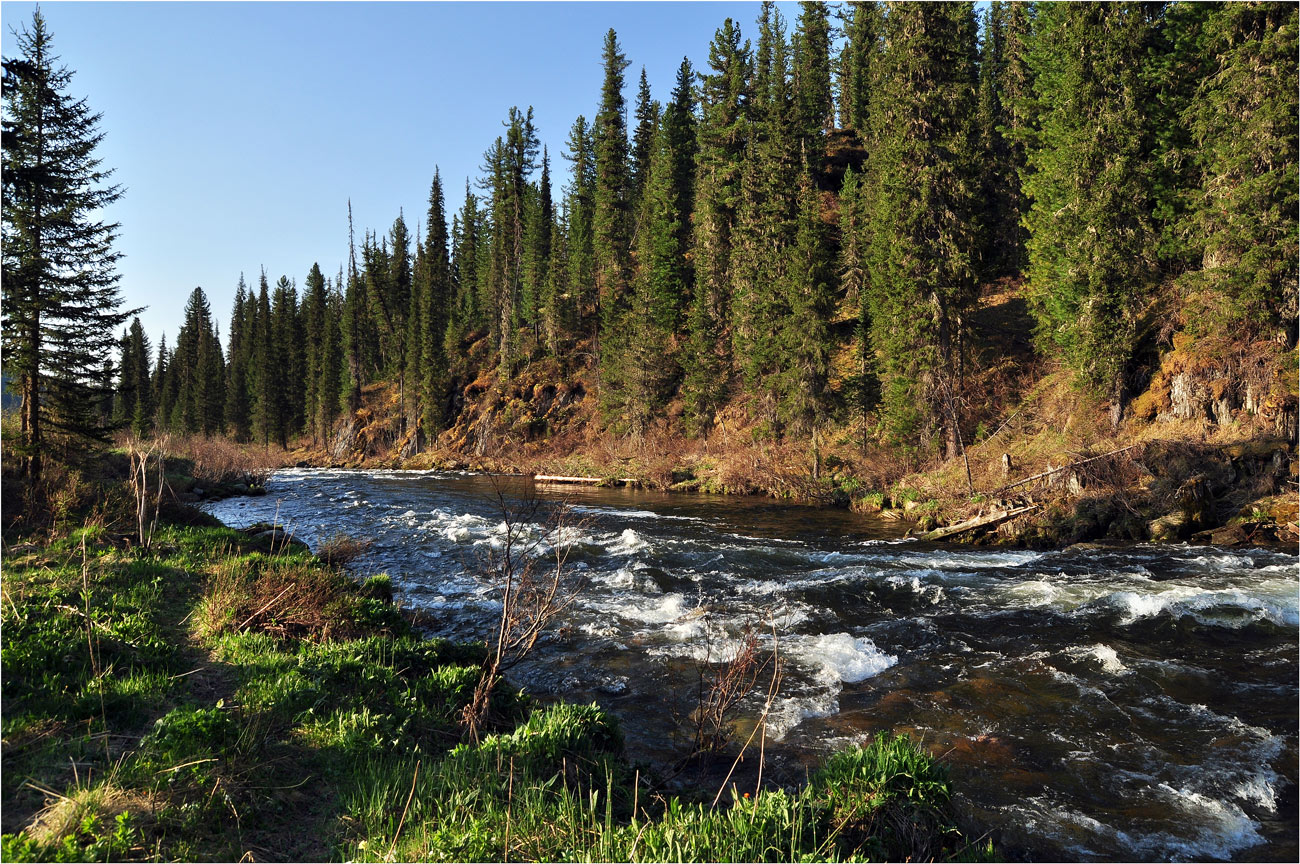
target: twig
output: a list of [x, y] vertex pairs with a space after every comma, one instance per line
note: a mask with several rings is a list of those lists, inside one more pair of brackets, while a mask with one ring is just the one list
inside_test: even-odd
[[404, 825], [405, 820], [415, 789], [421, 764], [418, 760], [413, 775], [412, 785], [402, 813], [400, 818], [399, 823], [387, 856], [387, 860], [392, 860], [399, 837]]
[[250, 622], [259, 615], [263, 613], [281, 598], [285, 594], [290, 590], [296, 586], [292, 583], [284, 589], [274, 598], [247, 618], [239, 625], [234, 629], [241, 630]]

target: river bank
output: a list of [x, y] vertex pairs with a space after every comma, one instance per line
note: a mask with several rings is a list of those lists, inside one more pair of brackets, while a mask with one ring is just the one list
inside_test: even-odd
[[[765, 776], [798, 776], [847, 744], [901, 728], [949, 760], [957, 786], [953, 805], [978, 834], [991, 829], [1000, 853], [1012, 860], [1163, 860], [1185, 858], [1288, 860], [1294, 857], [1296, 560], [1291, 552], [1184, 544], [1101, 543], [1038, 551], [946, 545], [906, 537], [899, 521], [755, 496], [687, 495], [624, 487], [548, 487], [513, 478], [436, 471], [291, 469], [272, 474], [264, 497], [221, 501], [209, 507], [236, 526], [276, 519], [313, 545], [342, 531], [371, 541], [361, 572], [388, 572], [398, 593], [438, 634], [483, 634], [492, 626], [495, 604], [465, 565], [502, 548], [506, 535], [496, 497], [541, 496], [543, 513], [566, 502], [575, 519], [562, 532], [569, 566], [587, 585], [561, 627], [516, 672], [532, 693], [598, 704], [624, 724], [628, 749], [648, 758], [681, 746], [673, 732], [691, 711], [701, 660], [752, 633], [765, 650], [777, 645], [786, 665], [768, 717]], [[764, 678], [740, 715], [755, 717], [764, 709]], [[527, 536], [543, 536], [546, 519], [527, 519]]]
[[259, 537], [228, 528], [184, 507], [164, 513], [148, 551], [105, 512], [106, 487], [97, 514], [64, 514], [61, 527], [26, 533], [10, 525], [5, 537], [3, 804], [5, 860], [507, 860], [792, 860], [798, 858], [992, 856], [987, 839], [974, 844], [953, 827], [946, 772], [923, 748], [888, 736], [834, 758], [797, 788], [741, 787], [741, 780], [667, 794], [655, 786], [655, 770], [626, 763], [618, 723], [594, 705], [543, 704], [504, 684], [497, 686], [482, 736], [468, 740], [459, 720], [483, 669], [484, 647], [424, 637], [392, 600], [391, 582], [381, 575], [359, 582], [276, 532]]

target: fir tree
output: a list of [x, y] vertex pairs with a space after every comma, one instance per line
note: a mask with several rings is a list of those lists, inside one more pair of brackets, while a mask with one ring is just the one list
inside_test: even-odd
[[422, 424], [425, 432], [431, 439], [445, 427], [445, 409], [449, 384], [449, 365], [444, 348], [444, 335], [447, 329], [453, 288], [451, 268], [448, 253], [448, 240], [444, 197], [439, 173], [435, 170], [429, 198], [429, 208], [426, 225], [425, 264], [422, 274], [425, 282], [420, 291], [420, 375], [418, 384], [422, 408]]
[[120, 376], [114, 419], [117, 424], [129, 426], [137, 437], [145, 438], [152, 432], [154, 420], [154, 402], [151, 381], [150, 359], [151, 347], [138, 317], [135, 317], [122, 340]]
[[102, 210], [120, 198], [120, 187], [105, 184], [111, 174], [94, 154], [103, 136], [98, 130], [100, 115], [91, 112], [85, 100], [74, 100], [67, 91], [73, 72], [57, 64], [43, 15], [37, 9], [30, 25], [17, 33], [18, 56], [3, 60], [3, 322], [1, 326], [6, 372], [16, 381], [22, 396], [20, 452], [28, 480], [36, 482], [51, 444], [60, 446], [67, 457], [83, 450], [85, 442], [105, 442], [109, 430], [97, 409], [113, 386], [103, 378], [103, 362], [115, 348], [115, 330], [138, 310], [121, 311], [116, 263], [121, 254], [112, 249], [118, 225], [98, 220]]
[[799, 137], [805, 161], [814, 170], [819, 169], [825, 153], [825, 131], [833, 125], [833, 107], [831, 87], [829, 7], [825, 3], [806, 0], [800, 4], [801, 12], [792, 47], [792, 90], [795, 132]]

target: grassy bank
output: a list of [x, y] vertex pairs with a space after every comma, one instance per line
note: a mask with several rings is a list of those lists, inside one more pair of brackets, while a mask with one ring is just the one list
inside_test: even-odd
[[945, 769], [910, 740], [885, 738], [835, 756], [800, 789], [728, 789], [669, 794], [654, 788], [651, 771], [625, 764], [616, 722], [594, 706], [541, 705], [502, 682], [495, 690], [479, 740], [468, 738], [461, 721], [483, 667], [485, 648], [422, 637], [394, 605], [384, 576], [359, 583], [303, 548], [213, 525], [191, 511], [176, 510], [159, 525], [147, 555], [107, 520], [7, 532], [3, 589], [3, 856], [5, 860], [417, 860], [786, 860], [988, 858], [988, 842], [972, 844], [954, 826]]

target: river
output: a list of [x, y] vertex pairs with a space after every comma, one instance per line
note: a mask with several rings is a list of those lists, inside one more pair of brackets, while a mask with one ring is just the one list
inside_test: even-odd
[[[951, 765], [960, 817], [968, 829], [991, 832], [1005, 857], [1024, 860], [1216, 860], [1297, 861], [1297, 844], [1298, 558], [1279, 551], [1167, 545], [1081, 546], [1050, 552], [925, 544], [902, 537], [900, 525], [844, 512], [751, 499], [604, 489], [538, 486], [545, 502], [568, 501], [571, 521], [561, 538], [588, 585], [557, 631], [517, 673], [539, 695], [601, 703], [620, 718], [634, 758], [670, 750], [696, 690], [702, 657], [722, 655], [748, 624], [763, 632], [762, 647], [779, 653], [787, 664], [766, 730], [772, 760], [789, 776], [828, 753], [886, 729], [910, 733]], [[499, 607], [495, 588], [475, 574], [479, 552], [500, 545], [506, 531], [494, 489], [511, 498], [527, 491], [521, 481], [434, 472], [285, 470], [271, 476], [266, 497], [226, 499], [205, 508], [233, 528], [274, 519], [313, 546], [337, 533], [374, 540], [358, 571], [390, 573], [404, 605], [422, 608], [441, 635], [479, 639]], [[752, 724], [765, 695], [756, 692], [745, 709]]]

